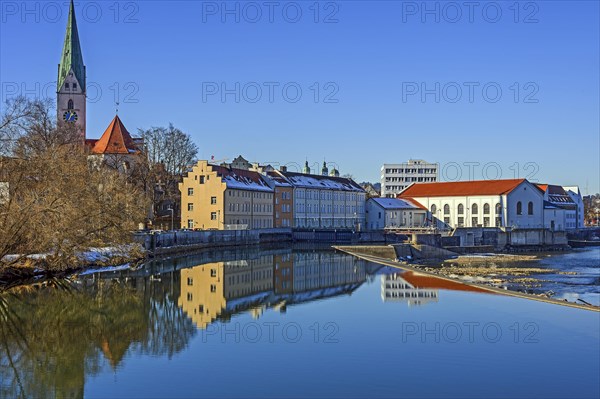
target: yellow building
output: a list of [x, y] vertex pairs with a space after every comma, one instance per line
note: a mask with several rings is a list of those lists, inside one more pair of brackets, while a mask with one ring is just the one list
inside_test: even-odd
[[181, 193], [181, 227], [192, 229], [257, 229], [273, 227], [273, 190], [262, 175], [258, 172], [209, 164], [206, 160], [197, 163], [179, 185]]
[[226, 304], [226, 300], [224, 294], [224, 262], [216, 262], [181, 270], [181, 295], [177, 303], [198, 328], [204, 329], [220, 315]]
[[267, 293], [273, 291], [273, 269], [274, 255], [266, 255], [255, 259], [212, 263], [181, 270], [181, 294], [177, 303], [198, 328], [204, 329], [226, 311], [233, 312], [245, 308], [246, 303], [232, 304], [227, 308], [228, 302], [240, 298], [249, 297], [262, 292]]

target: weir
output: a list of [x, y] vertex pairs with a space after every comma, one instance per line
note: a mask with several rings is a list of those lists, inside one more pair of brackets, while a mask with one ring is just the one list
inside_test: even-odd
[[[335, 249], [357, 257], [358, 258], [381, 265], [417, 273], [442, 280], [475, 288], [479, 290], [502, 295], [526, 299], [558, 305], [598, 312], [600, 312], [600, 307], [581, 304], [549, 298], [536, 296], [514, 291], [507, 290], [489, 286], [483, 284], [471, 283], [425, 271], [417, 267], [404, 262], [401, 263], [389, 257], [397, 254], [394, 246], [388, 246], [384, 248], [391, 248], [393, 252], [389, 250], [377, 250], [372, 246], [334, 246]], [[373, 255], [375, 254], [384, 254], [384, 257]]]

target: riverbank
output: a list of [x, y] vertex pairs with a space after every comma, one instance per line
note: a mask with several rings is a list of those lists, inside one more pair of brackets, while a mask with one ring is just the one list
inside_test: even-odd
[[147, 260], [147, 252], [140, 246], [136, 244], [130, 244], [116, 247], [92, 248], [72, 256], [58, 258], [49, 254], [38, 254], [26, 256], [10, 255], [4, 258], [0, 264], [0, 289], [36, 281], [59, 278], [64, 278], [76, 273], [100, 268], [117, 267], [134, 267]]

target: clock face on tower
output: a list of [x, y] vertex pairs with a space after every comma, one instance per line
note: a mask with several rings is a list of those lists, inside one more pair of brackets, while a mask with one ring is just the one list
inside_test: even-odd
[[76, 112], [72, 110], [67, 110], [63, 115], [63, 119], [64, 121], [73, 123], [77, 121], [78, 117], [77, 113]]

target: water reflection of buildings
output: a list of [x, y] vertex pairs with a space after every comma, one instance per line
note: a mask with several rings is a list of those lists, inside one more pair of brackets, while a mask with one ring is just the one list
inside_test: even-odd
[[439, 289], [444, 290], [473, 292], [491, 294], [490, 291], [483, 288], [468, 285], [447, 279], [411, 271], [406, 271], [387, 275], [382, 275], [381, 291], [381, 295], [384, 302], [391, 301], [402, 301], [407, 302], [409, 306], [414, 305], [419, 305], [432, 302], [438, 302], [439, 298]]
[[403, 278], [404, 273], [393, 273], [395, 274], [383, 275], [381, 277], [381, 295], [384, 302], [392, 301], [405, 302], [410, 306], [421, 305], [432, 302], [438, 302], [438, 290], [423, 288], [419, 288]]
[[227, 320], [231, 315], [248, 310], [255, 317], [259, 317], [265, 309], [272, 308], [285, 311], [287, 306], [322, 298], [351, 293], [366, 280], [366, 262], [344, 254], [316, 252], [288, 252], [290, 253], [262, 255], [254, 259], [239, 261], [215, 262], [181, 270], [181, 294], [177, 303], [199, 328], [205, 328], [217, 319]]

